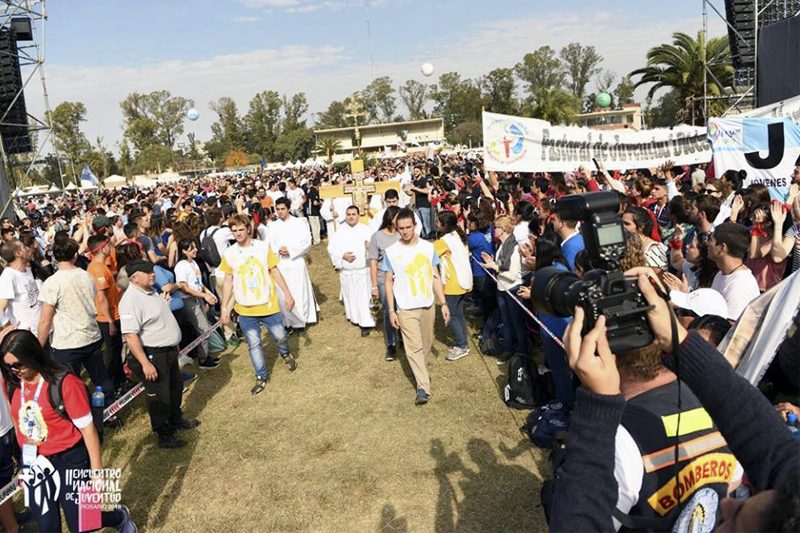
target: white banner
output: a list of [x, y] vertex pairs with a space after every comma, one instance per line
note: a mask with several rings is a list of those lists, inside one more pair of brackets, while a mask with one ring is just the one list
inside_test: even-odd
[[785, 100], [766, 106], [761, 107], [741, 115], [742, 117], [757, 118], [788, 118], [796, 123], [800, 123], [800, 95], [789, 99]]
[[555, 126], [541, 120], [483, 112], [484, 163], [487, 170], [511, 172], [573, 171], [582, 165], [594, 169], [592, 159], [603, 162], [608, 170], [657, 167], [671, 160], [677, 165], [686, 165], [711, 162], [712, 156], [705, 127], [679, 126], [674, 128], [637, 131], [631, 130], [600, 130], [583, 127]]
[[800, 161], [800, 126], [790, 118], [754, 118], [740, 117], [709, 119], [708, 135], [713, 147], [715, 174], [720, 177], [726, 170], [745, 170], [747, 174], [744, 186], [749, 186], [756, 183], [765, 185], [769, 190], [772, 198], [785, 203], [795, 165]]

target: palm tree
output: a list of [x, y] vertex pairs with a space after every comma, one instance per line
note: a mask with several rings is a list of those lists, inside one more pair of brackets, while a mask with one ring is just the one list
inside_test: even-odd
[[341, 142], [333, 137], [325, 137], [318, 140], [316, 147], [317, 151], [325, 154], [329, 165], [332, 161], [334, 154], [342, 149]]
[[[647, 57], [647, 66], [633, 71], [630, 76], [640, 76], [634, 87], [652, 83], [647, 97], [651, 99], [657, 91], [663, 88], [677, 89], [683, 103], [679, 119], [695, 121], [695, 117], [703, 117], [703, 95], [719, 96], [731, 91], [734, 75], [727, 36], [708, 39], [704, 49], [704, 35], [701, 30], [695, 39], [684, 33], [673, 33], [673, 44], [663, 44], [649, 50]], [[719, 115], [726, 109], [725, 100], [708, 101], [708, 115]], [[707, 91], [704, 91], [704, 66], [708, 64]]]

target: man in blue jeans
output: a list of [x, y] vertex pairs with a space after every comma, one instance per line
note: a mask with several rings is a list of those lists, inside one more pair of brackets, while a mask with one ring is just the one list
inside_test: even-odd
[[[234, 301], [233, 309], [239, 314], [239, 324], [245, 336], [257, 381], [250, 391], [253, 396], [263, 391], [269, 378], [264, 358], [260, 326], [266, 327], [287, 367], [291, 372], [297, 368], [297, 363], [289, 352], [288, 335], [283, 325], [276, 285], [285, 295], [285, 307], [292, 310], [294, 301], [285, 281], [277, 267], [279, 260], [266, 242], [251, 239], [252, 229], [247, 215], [235, 215], [228, 224], [237, 242], [225, 250], [219, 268], [224, 275], [222, 302]], [[221, 323], [226, 326], [231, 320], [231, 307], [225, 306], [222, 310]]]
[[415, 201], [415, 206], [417, 214], [422, 223], [422, 238], [427, 239], [431, 238], [433, 234], [432, 211], [429, 196], [432, 190], [429, 178], [422, 174], [420, 167], [415, 167], [412, 172], [413, 180], [408, 189], [414, 193]]

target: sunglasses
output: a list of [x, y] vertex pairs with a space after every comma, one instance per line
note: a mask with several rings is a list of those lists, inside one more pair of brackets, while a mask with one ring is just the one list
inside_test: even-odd
[[17, 362], [10, 364], [11, 365], [7, 364], [5, 365], [12, 370], [17, 371], [21, 370], [27, 367], [26, 366], [26, 365], [18, 361]]
[[704, 189], [703, 192], [707, 194], [719, 193], [717, 192], [720, 192], [714, 189]]

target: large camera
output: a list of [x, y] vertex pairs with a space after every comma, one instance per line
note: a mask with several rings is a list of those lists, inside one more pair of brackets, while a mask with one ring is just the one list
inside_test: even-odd
[[557, 213], [561, 220], [581, 221], [581, 233], [593, 268], [581, 278], [575, 274], [553, 267], [546, 267], [535, 271], [532, 293], [534, 305], [542, 312], [557, 316], [572, 316], [575, 306], [580, 306], [585, 312], [583, 335], [593, 328], [600, 315], [606, 315], [607, 337], [612, 351], [618, 354], [651, 344], [654, 338], [646, 317], [650, 307], [641, 293], [636, 279], [626, 278], [618, 269], [618, 260], [626, 251], [625, 238], [621, 222], [617, 215], [619, 204], [618, 196], [612, 192], [592, 192], [563, 197], [557, 204]]

